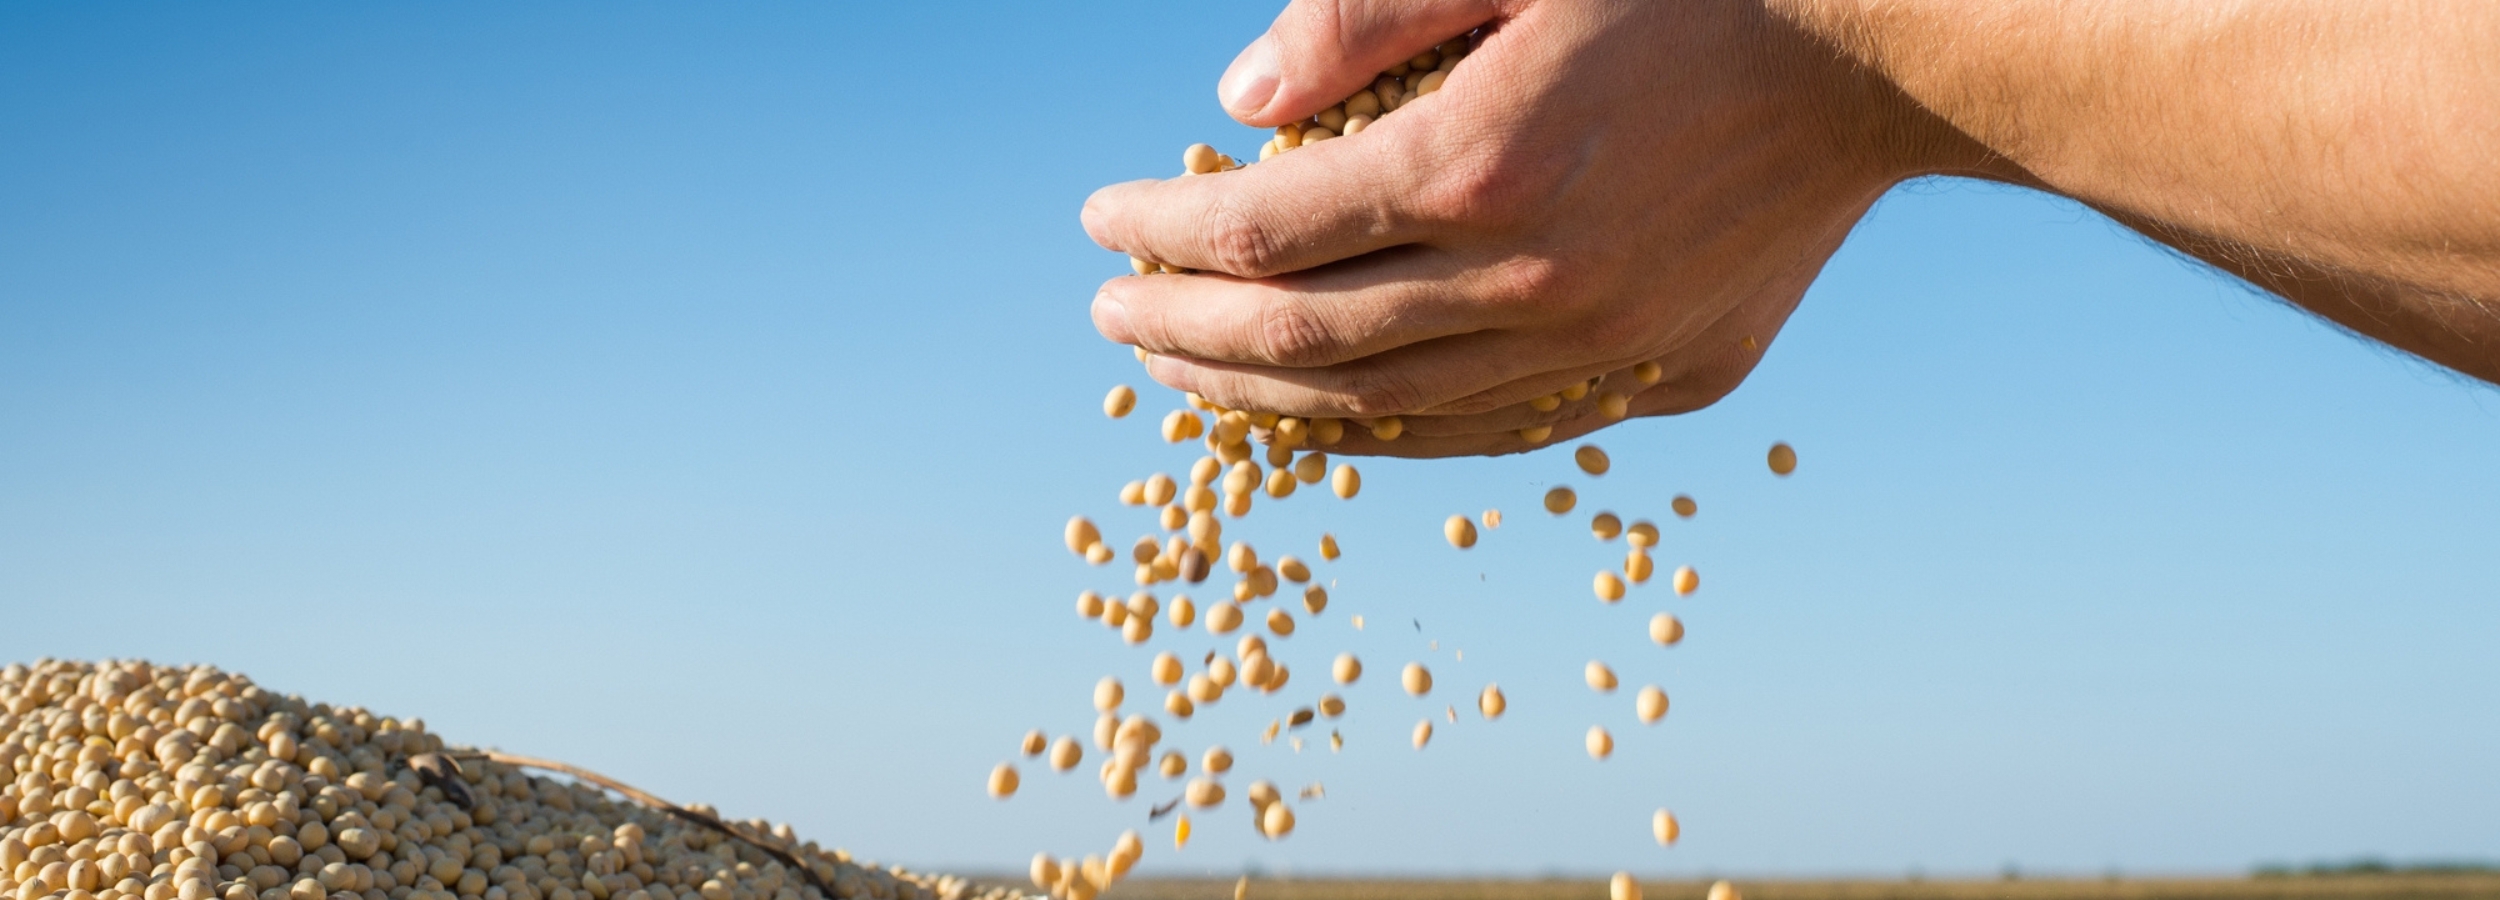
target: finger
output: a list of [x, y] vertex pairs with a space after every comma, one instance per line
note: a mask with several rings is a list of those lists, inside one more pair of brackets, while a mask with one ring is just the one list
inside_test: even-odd
[[1313, 115], [1367, 85], [1381, 72], [1496, 18], [1501, 4], [1487, 0], [1294, 0], [1265, 33], [1238, 56], [1218, 82], [1219, 100], [1236, 119], [1253, 126], [1272, 127]]
[[[1380, 441], [1361, 428], [1350, 428], [1337, 444], [1323, 448], [1334, 456], [1379, 456], [1409, 458], [1445, 458], [1463, 456], [1495, 456], [1530, 452], [1560, 445], [1622, 422], [1599, 415], [1584, 415], [1560, 422], [1541, 440], [1531, 440], [1514, 430], [1487, 433], [1431, 436], [1409, 432], [1391, 441]], [[1664, 382], [1632, 398], [1632, 417], [1684, 414], [1709, 406], [1725, 395], [1725, 390], [1713, 384]]]
[[1258, 165], [1225, 172], [1114, 184], [1096, 191], [1086, 202], [1080, 217], [1089, 236], [1103, 247], [1156, 262], [1252, 279], [1309, 268], [1426, 238], [1425, 220], [1407, 207], [1421, 173], [1399, 152], [1406, 142], [1360, 136], [1318, 142]]
[[1371, 417], [1412, 412], [1522, 377], [1528, 360], [1548, 357], [1553, 351], [1544, 338], [1494, 329], [1423, 341], [1332, 366], [1293, 368], [1239, 364], [1157, 355], [1147, 360], [1148, 374], [1163, 385], [1195, 393], [1229, 408], [1262, 410], [1297, 416]]
[[1092, 308], [1095, 325], [1107, 339], [1161, 354], [1214, 362], [1300, 368], [1334, 365], [1419, 342], [1463, 333], [1523, 324], [1530, 311], [1519, 305], [1475, 301], [1474, 274], [1461, 271], [1449, 255], [1417, 245], [1390, 249], [1326, 267], [1256, 281], [1209, 274], [1126, 276], [1105, 283]]

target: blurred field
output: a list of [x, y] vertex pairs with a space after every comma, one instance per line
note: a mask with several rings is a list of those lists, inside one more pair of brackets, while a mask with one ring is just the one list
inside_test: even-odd
[[[2339, 900], [2346, 898], [2377, 900], [2500, 898], [2500, 873], [2414, 874], [2274, 878], [2031, 880], [1990, 880], [1738, 881], [1745, 900], [1912, 900], [1917, 897], [1956, 900]], [[1253, 879], [1250, 889], [1251, 900], [1603, 900], [1607, 886], [1599, 880]], [[1119, 883], [1103, 895], [1104, 900], [1231, 900], [1233, 881], [1139, 878]], [[1644, 900], [1702, 900], [1707, 881], [1644, 883]]]

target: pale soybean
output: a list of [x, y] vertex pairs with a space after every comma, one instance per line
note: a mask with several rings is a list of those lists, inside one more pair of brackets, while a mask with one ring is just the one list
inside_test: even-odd
[[1418, 662], [1410, 662], [1403, 669], [1401, 675], [1401, 686], [1411, 695], [1420, 697], [1429, 692], [1432, 686], [1432, 677], [1428, 669]]
[[1668, 809], [1661, 808], [1654, 813], [1652, 821], [1653, 835], [1658, 844], [1662, 846], [1670, 846], [1680, 837], [1680, 824]]
[[1361, 486], [1361, 478], [1359, 473], [1352, 465], [1340, 463], [1335, 469], [1331, 481], [1331, 487], [1334, 494], [1342, 499], [1351, 499], [1359, 493]]
[[1622, 534], [1622, 524], [1620, 518], [1610, 512], [1599, 512], [1591, 520], [1591, 533], [1599, 541], [1611, 541]]
[[1506, 697], [1497, 685], [1489, 684], [1479, 693], [1478, 704], [1480, 714], [1488, 721], [1498, 719], [1507, 709]]
[[1446, 520], [1444, 530], [1446, 540], [1454, 547], [1462, 550], [1470, 548], [1476, 543], [1477, 531], [1473, 522], [1463, 515], [1453, 515]]
[[1350, 653], [1343, 653], [1335, 658], [1332, 667], [1332, 674], [1335, 681], [1342, 685], [1349, 685], [1358, 680], [1362, 672], [1362, 666], [1358, 658]]
[[1544, 496], [1543, 501], [1544, 508], [1554, 515], [1562, 515], [1571, 512], [1576, 506], [1576, 494], [1571, 488], [1558, 486], [1549, 490]]
[[1636, 715], [1645, 724], [1653, 724], [1668, 713], [1669, 705], [1669, 698], [1663, 690], [1655, 685], [1643, 686], [1636, 696]]
[[1604, 602], [1613, 603], [1621, 600], [1625, 592], [1624, 582], [1611, 571], [1601, 571], [1593, 578], [1593, 590], [1596, 597]]
[[1677, 594], [1682, 595], [1690, 595], [1696, 591], [1700, 583], [1697, 571], [1692, 566], [1681, 566], [1674, 572], [1672, 584]]
[[1585, 738], [1586, 750], [1592, 759], [1603, 760], [1609, 757], [1614, 747], [1614, 743], [1610, 734], [1601, 726], [1591, 726]]
[[1012, 764], [1001, 763], [993, 769], [988, 781], [988, 791], [994, 798], [1003, 799], [1011, 797], [1019, 787], [1020, 779], [1017, 771]]
[[1609, 900], [1643, 900], [1640, 885], [1627, 872], [1617, 872], [1611, 877], [1609, 885]]
[[1115, 419], [1123, 418], [1134, 409], [1137, 397], [1135, 390], [1126, 385], [1118, 385], [1109, 391], [1103, 402], [1103, 411], [1109, 417]]
[[1661, 611], [1653, 616], [1649, 624], [1649, 635], [1652, 641], [1662, 646], [1673, 646], [1684, 637], [1684, 626], [1677, 617]]

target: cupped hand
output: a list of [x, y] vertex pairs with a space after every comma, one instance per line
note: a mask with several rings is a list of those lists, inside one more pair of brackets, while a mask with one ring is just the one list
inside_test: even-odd
[[[1094, 322], [1107, 339], [1147, 349], [1153, 379], [1231, 408], [1362, 419], [1401, 415], [1405, 434], [1384, 443], [1353, 429], [1338, 452], [1438, 456], [1516, 452], [1597, 429], [1624, 415], [1676, 414], [1710, 405], [1740, 384], [1854, 223], [1892, 183], [1985, 154], [1879, 79], [1759, 2], [1576, 0], [1296, 0], [1224, 75], [1218, 93], [1243, 123], [1268, 127], [1305, 120], [1370, 84], [1383, 71], [1456, 35], [1476, 33], [1476, 47], [1439, 87], [1358, 133], [1310, 144], [1242, 170], [1105, 187], [1086, 202], [1082, 222], [1101, 246], [1190, 272], [1113, 278], [1093, 301]], [[1555, 403], [1555, 395], [1603, 377], [1582, 399]]]

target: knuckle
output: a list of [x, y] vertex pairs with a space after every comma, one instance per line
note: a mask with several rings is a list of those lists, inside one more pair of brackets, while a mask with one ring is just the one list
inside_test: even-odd
[[1288, 367], [1308, 367], [1325, 365], [1335, 362], [1336, 342], [1330, 331], [1305, 308], [1292, 302], [1279, 301], [1267, 304], [1258, 318], [1257, 351], [1265, 362]]
[[1342, 389], [1343, 402], [1351, 414], [1365, 417], [1400, 414], [1414, 411], [1425, 406], [1422, 389], [1403, 372], [1378, 365], [1367, 365], [1359, 368], [1348, 375]]
[[1277, 273], [1283, 249], [1281, 236], [1251, 207], [1236, 195], [1218, 202], [1209, 210], [1206, 255], [1218, 271], [1244, 278], [1258, 278]]

